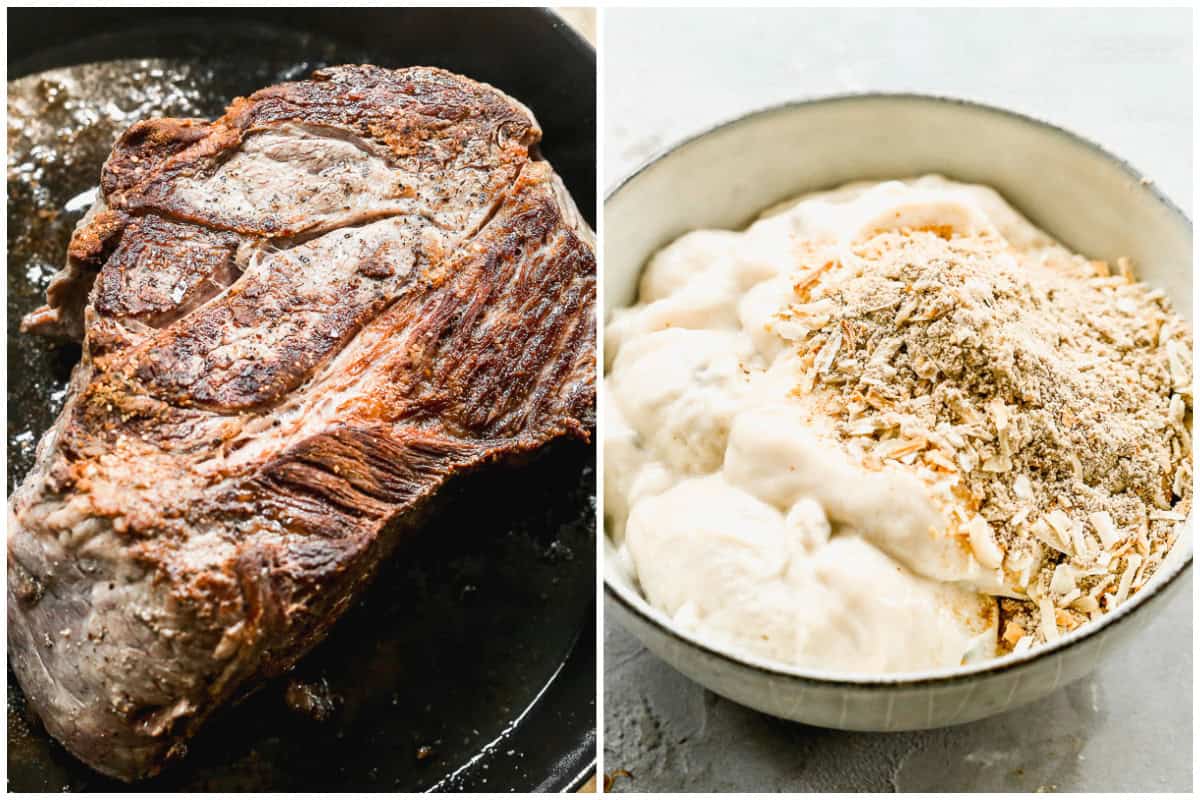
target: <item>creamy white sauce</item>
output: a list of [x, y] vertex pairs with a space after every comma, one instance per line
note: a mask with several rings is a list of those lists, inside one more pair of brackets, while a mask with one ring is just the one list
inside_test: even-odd
[[929, 177], [913, 181], [860, 184], [799, 199], [770, 210], [745, 232], [699, 231], [687, 234], [655, 255], [645, 269], [636, 306], [615, 312], [606, 329], [605, 507], [609, 534], [648, 600], [695, 634], [757, 655], [799, 665], [858, 672], [888, 672], [956, 665], [995, 654], [997, 618], [994, 595], [1005, 593], [1004, 576], [947, 533], [948, 523], [921, 480], [899, 466], [868, 471], [831, 443], [791, 393], [800, 372], [775, 315], [792, 300], [797, 242], [820, 241], [853, 258], [849, 245], [876, 232], [903, 227], [950, 226], [955, 232], [999, 234], [1023, 252], [1055, 245], [990, 190]]

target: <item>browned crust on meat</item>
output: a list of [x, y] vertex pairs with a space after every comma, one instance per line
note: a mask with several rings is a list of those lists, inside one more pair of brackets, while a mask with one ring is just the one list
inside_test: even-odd
[[213, 169], [223, 155], [238, 148], [248, 133], [282, 123], [295, 122], [350, 131], [386, 146], [398, 161], [410, 164], [417, 170], [437, 170], [482, 136], [497, 140], [501, 163], [519, 164], [528, 159], [528, 149], [542, 134], [528, 111], [494, 89], [438, 69], [420, 68], [394, 71], [371, 66], [329, 68], [315, 72], [311, 80], [267, 88], [232, 103], [225, 115], [211, 124], [188, 120], [155, 120], [137, 124], [119, 140], [102, 173], [101, 186], [110, 205], [131, 210], [152, 207], [211, 226], [270, 237], [289, 237], [298, 232], [265, 220], [261, 225], [215, 213], [199, 219], [173, 200], [174, 182], [181, 176]]
[[104, 317], [141, 320], [156, 327], [171, 322], [197, 307], [235, 278], [234, 255], [239, 239], [233, 234], [213, 231], [201, 226], [162, 219], [154, 215], [144, 215], [127, 223], [131, 232], [111, 253], [97, 277], [93, 304], [97, 312]]
[[103, 254], [110, 249], [110, 245], [127, 223], [127, 215], [110, 209], [101, 212], [90, 219], [88, 224], [75, 232], [69, 244], [68, 257], [86, 263], [96, 263], [100, 261]]

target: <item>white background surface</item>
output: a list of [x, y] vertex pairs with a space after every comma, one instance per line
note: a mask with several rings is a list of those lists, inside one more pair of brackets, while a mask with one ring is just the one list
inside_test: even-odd
[[[861, 91], [913, 91], [956, 96], [1005, 107], [1053, 122], [1103, 145], [1151, 178], [1188, 214], [1192, 209], [1192, 13], [1188, 10], [913, 10], [612, 10], [605, 11], [605, 184], [609, 187], [657, 150], [725, 119], [783, 100]], [[650, 655], [613, 622], [606, 623], [605, 771], [628, 769], [634, 778], [617, 778], [615, 791], [787, 791], [926, 790], [1189, 791], [1192, 787], [1192, 607], [1190, 590], [1153, 619], [1128, 651], [1113, 655], [1095, 675], [1028, 707], [982, 722], [939, 731], [882, 735], [826, 731], [766, 717], [724, 701], [690, 682]]]

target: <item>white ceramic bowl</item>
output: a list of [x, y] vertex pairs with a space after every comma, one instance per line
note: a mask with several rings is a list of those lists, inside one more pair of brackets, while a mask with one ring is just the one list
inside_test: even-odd
[[[1192, 320], [1191, 222], [1133, 168], [1096, 145], [1052, 125], [995, 108], [937, 97], [871, 94], [801, 102], [771, 108], [717, 126], [659, 155], [623, 182], [605, 201], [605, 312], [633, 303], [641, 270], [651, 254], [689, 229], [745, 227], [762, 210], [794, 196], [857, 180], [903, 178], [930, 173], [994, 187], [1033, 222], [1077, 252], [1101, 259], [1132, 258], [1141, 278], [1167, 292], [1178, 311]], [[937, 727], [979, 719], [1036, 700], [1090, 672], [1103, 657], [1122, 651], [1140, 627], [1129, 620], [1156, 612], [1185, 582], [1178, 577], [1192, 566], [1192, 521], [1152, 580], [1132, 599], [1102, 619], [1081, 627], [1053, 644], [970, 667], [884, 675], [851, 675], [803, 669], [723, 649], [675, 628], [668, 617], [649, 605], [617, 563], [612, 543], [605, 537], [607, 611], [649, 648], [681, 672], [720, 695], [769, 714], [826, 727], [883, 731]]]

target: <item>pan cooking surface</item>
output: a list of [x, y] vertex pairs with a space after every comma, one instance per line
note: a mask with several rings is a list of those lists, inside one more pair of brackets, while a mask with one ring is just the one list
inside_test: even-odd
[[[421, 536], [402, 544], [362, 600], [324, 642], [288, 674], [214, 719], [190, 745], [189, 756], [157, 778], [134, 787], [159, 791], [505, 790], [566, 789], [594, 760], [594, 448], [580, 443], [559, 443], [522, 463], [489, 469], [451, 482]], [[402, 40], [385, 53], [358, 42], [248, 22], [199, 25], [172, 17], [136, 30], [94, 36], [29, 62], [8, 86], [8, 397], [9, 490], [31, 469], [35, 446], [61, 407], [78, 346], [58, 346], [18, 333], [19, 318], [41, 303], [48, 279], [61, 263], [72, 228], [85, 210], [112, 142], [133, 121], [147, 116], [214, 116], [234, 97], [335, 63], [431, 63], [403, 58]], [[118, 790], [122, 786], [86, 768], [47, 735], [8, 672], [8, 788], [13, 791]], [[591, 217], [593, 183], [571, 181], [586, 149], [589, 172], [594, 164], [593, 117], [581, 117], [582, 139], [564, 136], [562, 173], [586, 216]], [[497, 77], [461, 72], [496, 84], [530, 106], [546, 128], [545, 154], [557, 167], [554, 133], [538, 101]], [[178, 57], [90, 58], [121, 52], [145, 53], [146, 42]], [[446, 27], [445, 14], [407, 19], [425, 23], [426, 31], [407, 28], [413, 37]], [[551, 31], [548, 16], [530, 10], [527, 21]], [[77, 65], [43, 70], [37, 59]]]

